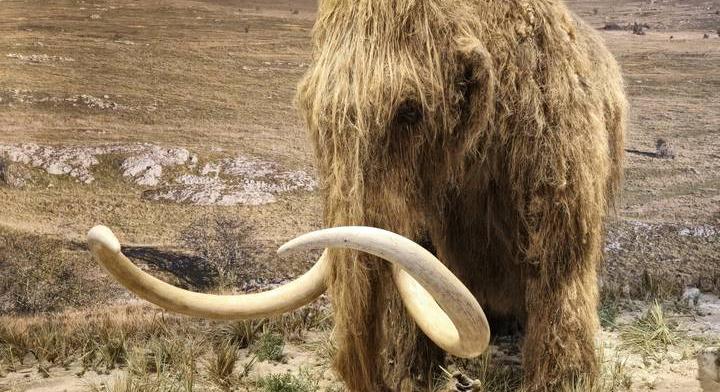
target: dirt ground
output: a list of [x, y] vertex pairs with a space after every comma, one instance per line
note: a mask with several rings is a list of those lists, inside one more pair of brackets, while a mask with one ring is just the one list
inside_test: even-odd
[[[182, 276], [183, 270], [165, 271], [159, 257], [180, 252], [179, 237], [189, 223], [215, 212], [237, 217], [254, 228], [246, 246], [257, 276], [264, 279], [287, 279], [309, 268], [311, 255], [292, 263], [280, 259], [273, 252], [280, 244], [303, 232], [320, 227], [321, 207], [316, 190], [310, 145], [293, 104], [295, 86], [310, 64], [310, 34], [315, 15], [315, 1], [255, 0], [162, 0], [154, 2], [57, 0], [50, 1], [0, 0], [0, 233], [52, 239], [73, 259], [82, 262], [82, 273], [111, 291], [118, 302], [132, 298], [94, 266], [82, 244], [88, 228], [101, 223], [112, 227], [123, 244], [136, 250], [136, 262], [164, 276]], [[678, 294], [693, 286], [703, 291], [706, 316], [693, 317], [687, 331], [702, 324], [702, 317], [720, 317], [715, 295], [720, 294], [720, 2], [691, 0], [577, 0], [566, 2], [581, 17], [597, 27], [622, 66], [631, 105], [624, 190], [615, 219], [609, 222], [603, 288], [625, 297], [644, 299], [648, 291]], [[681, 355], [675, 363], [633, 367], [633, 390], [700, 391], [696, 359]], [[46, 391], [59, 389], [10, 380], [9, 376], [0, 379], [0, 389]], [[612, 353], [619, 338], [618, 331], [606, 330], [603, 337]], [[707, 344], [719, 342], [718, 323], [704, 331]], [[640, 306], [624, 306], [620, 315], [633, 315]]]

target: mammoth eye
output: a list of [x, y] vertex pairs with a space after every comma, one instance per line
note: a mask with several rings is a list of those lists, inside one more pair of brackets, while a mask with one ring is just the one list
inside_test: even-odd
[[406, 101], [401, 104], [396, 111], [394, 119], [394, 124], [397, 126], [413, 126], [418, 124], [423, 118], [423, 114], [422, 110], [420, 106], [417, 102], [413, 101]]

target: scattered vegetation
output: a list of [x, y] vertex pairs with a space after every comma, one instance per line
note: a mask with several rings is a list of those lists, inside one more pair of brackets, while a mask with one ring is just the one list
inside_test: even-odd
[[[326, 307], [319, 303], [270, 320], [226, 322], [208, 322], [168, 316], [149, 307], [124, 307], [84, 312], [65, 312], [23, 317], [0, 316], [0, 373], [33, 366], [41, 375], [49, 376], [52, 368], [81, 365], [80, 374], [88, 370], [104, 373], [120, 368], [127, 370], [104, 385], [90, 387], [92, 391], [119, 392], [150, 391], [193, 391], [199, 385], [209, 385], [218, 390], [235, 390], [241, 385], [264, 391], [296, 391], [317, 390], [318, 378], [309, 372], [298, 374], [274, 374], [262, 377], [252, 376], [257, 361], [286, 361], [285, 342], [304, 342], [307, 331], [326, 331], [332, 327], [332, 319]], [[20, 291], [22, 287], [1, 276], [5, 296], [12, 292], [15, 312], [33, 313], [55, 308], [55, 304], [64, 304], [67, 291], [55, 292], [50, 282], [72, 278], [65, 262], [68, 258], [52, 240], [42, 240], [11, 234], [0, 237], [0, 254], [10, 263], [0, 263], [0, 271], [9, 271], [22, 279], [26, 286], [35, 285], [35, 290]], [[619, 288], [607, 288], [603, 290], [598, 311], [603, 328], [620, 328], [623, 349], [660, 362], [669, 347], [679, 341], [675, 329], [667, 320], [659, 303], [678, 299], [682, 287], [673, 281], [646, 271], [629, 296], [656, 301], [647, 313], [630, 325], [616, 325], [622, 301], [628, 295]], [[487, 354], [478, 360], [463, 362], [457, 366], [483, 383], [482, 391], [503, 392], [514, 390], [522, 385], [519, 364], [498, 363]], [[212, 217], [209, 226], [195, 238], [204, 239], [213, 245], [197, 248], [204, 257], [216, 256], [224, 252], [231, 252], [230, 260], [243, 261], [242, 225], [222, 217]], [[618, 392], [630, 390], [632, 383], [623, 360], [615, 359], [604, 364], [601, 380], [597, 386], [588, 388], [580, 381], [575, 391]], [[330, 339], [322, 339], [312, 344], [317, 356], [331, 361], [335, 349]], [[13, 259], [38, 266], [38, 272], [27, 269], [13, 269]], [[229, 250], [218, 249], [225, 243], [230, 243]], [[80, 282], [78, 286], [84, 289], [88, 283]], [[56, 285], [68, 290], [69, 284]]]
[[684, 286], [689, 282], [667, 273], [661, 272], [657, 273], [644, 269], [638, 280], [633, 282], [604, 282], [600, 295], [600, 311], [613, 310], [611, 309], [602, 310], [603, 307], [609, 306], [613, 307], [627, 300], [656, 301], [661, 303], [669, 301], [671, 302], [676, 301], [681, 297], [684, 290]]
[[214, 354], [209, 361], [207, 369], [210, 380], [216, 385], [222, 389], [230, 389], [234, 382], [233, 377], [233, 372], [238, 359], [238, 354], [237, 347], [228, 341], [222, 344], [215, 345], [214, 350]]
[[[118, 392], [151, 391], [194, 391], [198, 384], [211, 385], [222, 390], [234, 390], [243, 385], [254, 385], [257, 380], [249, 377], [257, 361], [285, 361], [285, 327], [294, 335], [299, 328], [324, 329], [327, 316], [327, 310], [318, 304], [275, 319], [241, 322], [209, 322], [168, 315], [149, 306], [123, 306], [83, 312], [67, 312], [41, 316], [0, 316], [0, 373], [35, 366], [41, 375], [49, 375], [53, 367], [80, 367], [79, 376], [89, 370], [108, 375], [113, 369], [124, 368], [126, 374], [115, 376], [106, 386], [92, 386], [91, 391]], [[302, 388], [314, 385], [315, 379], [308, 373], [294, 378], [269, 379], [266, 390], [274, 390], [285, 383], [291, 388]], [[292, 391], [305, 389], [286, 389]]]
[[624, 27], [619, 25], [618, 23], [614, 22], [607, 22], [603, 27], [604, 30], [615, 31], [619, 30], [623, 30], [626, 28]]
[[66, 250], [61, 241], [46, 237], [22, 234], [8, 229], [0, 228], [0, 313], [32, 313], [61, 310], [67, 306], [81, 306], [106, 297], [109, 293], [101, 293], [96, 283], [85, 273], [76, 273], [81, 269], [87, 268], [89, 261], [86, 255]]
[[314, 331], [329, 330], [332, 326], [332, 316], [320, 303], [314, 305], [306, 306], [291, 313], [284, 314], [273, 320], [270, 327], [273, 331], [280, 332], [288, 339], [294, 341], [300, 341], [308, 331]]
[[[227, 391], [241, 389], [266, 391], [318, 391], [319, 375], [309, 372], [253, 375], [258, 361], [282, 361], [286, 359], [284, 346], [289, 339], [300, 339], [308, 330], [326, 331], [332, 324], [326, 307], [313, 305], [272, 320], [225, 322], [209, 322], [169, 316], [148, 306], [116, 307], [98, 311], [58, 313], [48, 317], [0, 317], [0, 368], [10, 371], [33, 366], [43, 375], [49, 375], [52, 368], [81, 364], [81, 373], [89, 370], [106, 373], [121, 367], [126, 371], [114, 376], [107, 384], [88, 387], [90, 391], [107, 392], [164, 391], [190, 391], [211, 386], [211, 389]], [[623, 349], [650, 359], [661, 360], [668, 347], [679, 341], [674, 327], [667, 320], [659, 303], [655, 301], [645, 314], [630, 325], [617, 326], [615, 319], [619, 311], [620, 300], [611, 293], [602, 293], [600, 311], [603, 322], [620, 329]], [[478, 359], [458, 361], [453, 367], [481, 382], [483, 392], [507, 392], [521, 388], [522, 372], [518, 363], [500, 360], [487, 353]], [[631, 390], [633, 382], [621, 357], [603, 362], [602, 374], [596, 386], [589, 387], [581, 381], [567, 391], [622, 392]], [[321, 339], [305, 346], [329, 362], [334, 349], [330, 339]], [[449, 376], [436, 381], [439, 386], [452, 384]]]
[[662, 138], [658, 138], [656, 141], [656, 154], [655, 152], [656, 157], [663, 159], [675, 159], [675, 153], [666, 140]]
[[261, 336], [257, 343], [257, 346], [255, 352], [259, 361], [267, 361], [267, 360], [279, 362], [283, 360], [285, 356], [283, 351], [285, 344], [283, 336], [272, 332], [267, 332]]
[[621, 331], [622, 347], [640, 355], [647, 359], [662, 360], [669, 346], [677, 342], [678, 338], [677, 333], [674, 326], [667, 321], [661, 306], [656, 300], [646, 312], [643, 316], [638, 318], [635, 322], [627, 326]]
[[615, 326], [617, 317], [620, 312], [620, 300], [615, 296], [613, 292], [607, 291], [603, 291], [601, 295], [598, 311], [599, 320], [602, 327], [606, 329], [613, 329]]
[[0, 157], [0, 185], [3, 185], [8, 183], [8, 164], [5, 159], [4, 159]]
[[653, 274], [646, 270], [643, 273], [640, 284], [638, 297], [645, 300], [649, 300], [657, 302], [661, 302], [669, 300], [675, 300], [681, 296], [683, 289], [681, 282], [668, 276], [664, 275]]
[[142, 376], [138, 376], [130, 373], [122, 373], [114, 376], [108, 385], [88, 385], [88, 392], [191, 392], [194, 390], [192, 380], [178, 380], [167, 374], [155, 374]]
[[645, 30], [650, 29], [649, 23], [642, 23], [634, 22], [630, 24], [622, 25], [615, 22], [606, 22], [602, 29], [610, 31], [619, 31], [626, 30], [631, 32], [636, 35], [645, 35]]
[[608, 362], [603, 362], [602, 373], [594, 392], [622, 392], [631, 391], [633, 383], [632, 379], [626, 368], [625, 361], [618, 358]]
[[631, 25], [631, 30], [633, 34], [638, 35], [645, 35], [645, 29], [647, 29], [650, 27], [646, 24], [641, 24], [636, 22]]
[[221, 344], [224, 342], [228, 342], [241, 349], [246, 348], [253, 344], [266, 324], [266, 321], [258, 320], [248, 321], [244, 320], [242, 321], [229, 322], [221, 325], [216, 329], [213, 336], [216, 344]]
[[253, 270], [249, 264], [249, 252], [250, 246], [248, 241], [251, 237], [253, 227], [241, 221], [217, 214], [199, 218], [186, 228], [181, 235], [181, 240], [185, 246], [194, 252], [213, 268], [217, 274], [216, 284], [219, 289], [225, 289], [235, 286], [239, 280], [248, 278]]
[[70, 312], [42, 317], [33, 317], [25, 318], [6, 316], [0, 318], [0, 364], [12, 367], [21, 365], [29, 353], [41, 369], [53, 366], [64, 366], [78, 360], [87, 369], [105, 372], [121, 364], [125, 364], [128, 357], [128, 347], [139, 342], [145, 342], [157, 337], [168, 336], [170, 328], [182, 329], [175, 319], [158, 319], [155, 312], [148, 312], [141, 308], [110, 308], [109, 310], [92, 313]]
[[257, 380], [257, 386], [264, 392], [313, 392], [318, 390], [318, 382], [308, 371], [303, 369], [299, 373], [299, 375], [295, 375], [287, 373], [279, 374], [272, 374], [261, 378]]

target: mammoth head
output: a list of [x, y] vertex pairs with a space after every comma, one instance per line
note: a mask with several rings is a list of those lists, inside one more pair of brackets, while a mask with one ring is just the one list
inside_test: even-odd
[[412, 190], [429, 188], [457, 178], [461, 173], [465, 157], [477, 152], [494, 108], [494, 79], [489, 52], [477, 38], [479, 28], [466, 16], [474, 13], [472, 2], [397, 0], [321, 0], [313, 37], [314, 45], [312, 65], [299, 87], [297, 97], [299, 108], [309, 128], [326, 188], [343, 187], [345, 191], [372, 188], [369, 192], [393, 192], [409, 199], [413, 198]]
[[[286, 254], [295, 249], [307, 248], [347, 248], [366, 252], [389, 261], [393, 264], [393, 278], [409, 313], [413, 316], [421, 329], [440, 347], [454, 355], [462, 357], [473, 357], [483, 353], [489, 342], [489, 327], [482, 309], [472, 294], [446, 267], [429, 252], [417, 244], [399, 235], [380, 229], [365, 227], [339, 227], [305, 234], [283, 245], [279, 250], [279, 254]], [[96, 226], [88, 232], [89, 247], [98, 262], [124, 286], [140, 297], [168, 310], [192, 316], [226, 320], [263, 318], [291, 311], [313, 301], [325, 291], [328, 267], [325, 253], [308, 272], [290, 283], [266, 292], [240, 295], [214, 295], [192, 292], [168, 284], [142, 271], [122, 254], [120, 243], [111, 231], [106, 226]]]

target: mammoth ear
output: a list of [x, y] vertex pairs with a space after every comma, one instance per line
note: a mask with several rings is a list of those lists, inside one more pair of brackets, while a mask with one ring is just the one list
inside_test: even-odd
[[456, 133], [461, 142], [458, 147], [466, 154], [476, 152], [481, 139], [487, 135], [495, 110], [495, 81], [494, 70], [491, 56], [483, 44], [477, 38], [469, 37], [464, 37], [457, 40], [458, 54], [459, 58], [458, 77], [460, 100], [460, 119]]

